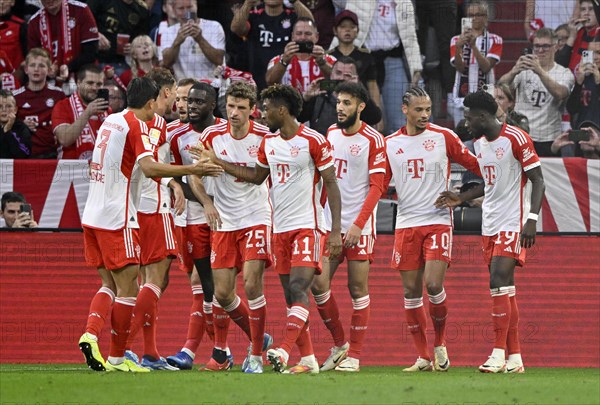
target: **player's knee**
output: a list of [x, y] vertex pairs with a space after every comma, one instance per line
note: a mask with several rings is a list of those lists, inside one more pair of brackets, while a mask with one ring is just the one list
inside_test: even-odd
[[349, 283], [348, 285], [348, 289], [352, 299], [356, 299], [361, 298], [367, 295], [368, 295], [368, 289], [366, 285]]
[[442, 282], [437, 280], [427, 281], [426, 286], [428, 295], [437, 295], [441, 293], [444, 287]]
[[510, 278], [505, 275], [501, 274], [496, 274], [492, 273], [490, 276], [490, 288], [492, 289], [509, 286], [509, 279]]

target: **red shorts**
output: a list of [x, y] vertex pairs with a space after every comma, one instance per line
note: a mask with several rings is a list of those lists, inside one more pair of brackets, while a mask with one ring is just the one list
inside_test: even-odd
[[320, 231], [311, 229], [301, 229], [280, 233], [273, 234], [273, 257], [275, 265], [275, 269], [278, 274], [290, 274], [291, 267], [312, 267], [316, 269], [316, 274], [321, 274], [321, 268], [320, 261], [325, 239]]
[[188, 244], [188, 251], [193, 260], [209, 257], [211, 253], [211, 248], [210, 244], [211, 234], [209, 224], [188, 224], [186, 227], [186, 237]]
[[[345, 257], [349, 261], [363, 261], [368, 260], [371, 264], [374, 259], [373, 252], [375, 240], [375, 235], [361, 235], [361, 236], [357, 245], [350, 248], [342, 247], [342, 253], [336, 258], [339, 263], [343, 263]], [[329, 257], [329, 251], [327, 248], [327, 243], [330, 233], [327, 233], [325, 237], [325, 246], [323, 256]], [[342, 242], [344, 239], [344, 233], [342, 236]]]
[[252, 260], [265, 260], [265, 268], [271, 266], [271, 227], [264, 225], [258, 225], [239, 230], [223, 232], [219, 231], [215, 231], [212, 236], [211, 267], [214, 269], [237, 268], [238, 272], [242, 270], [244, 262]]
[[526, 249], [521, 247], [520, 236], [519, 232], [502, 231], [497, 234], [492, 236], [482, 236], [483, 251], [485, 263], [489, 266], [491, 263], [492, 257], [498, 256], [513, 257], [517, 262], [517, 266], [524, 266], [526, 254]]
[[159, 262], [167, 257], [171, 258], [175, 258], [178, 252], [177, 247], [177, 243], [174, 231], [174, 223], [171, 214], [167, 213], [156, 213], [150, 214], [138, 212], [138, 222], [140, 227], [139, 231], [140, 235], [141, 257], [140, 261], [142, 265], [147, 265]]
[[140, 251], [139, 234], [138, 229], [126, 228], [119, 230], [105, 230], [92, 228], [83, 226], [85, 260], [88, 265], [98, 268], [103, 267], [109, 270], [118, 270], [123, 268], [128, 265], [140, 263]]
[[177, 240], [179, 265], [180, 269], [190, 274], [193, 270], [194, 263], [191, 255], [188, 249], [192, 245], [188, 246], [186, 235], [186, 227], [175, 226], [175, 235]]
[[417, 270], [423, 268], [427, 261], [444, 261], [449, 264], [451, 260], [452, 240], [452, 227], [448, 225], [428, 225], [410, 228], [396, 229], [395, 236], [394, 247], [391, 262], [391, 268], [402, 271], [411, 270]]

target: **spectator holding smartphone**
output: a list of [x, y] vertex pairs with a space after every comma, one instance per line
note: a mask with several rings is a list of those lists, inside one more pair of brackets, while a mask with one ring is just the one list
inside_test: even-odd
[[35, 228], [39, 225], [34, 221], [33, 213], [31, 209], [31, 205], [27, 204], [26, 200], [22, 194], [17, 192], [5, 192], [1, 198], [1, 210], [0, 215], [4, 220], [5, 223], [4, 228]]
[[579, 15], [572, 18], [568, 21], [569, 32], [569, 36], [564, 47], [562, 47], [560, 51], [556, 53], [555, 60], [558, 64], [568, 68], [574, 72], [582, 57], [583, 51], [587, 49], [589, 44], [600, 31], [600, 26], [594, 11], [594, 0], [579, 0]]
[[[68, 98], [57, 103], [52, 113], [53, 132], [59, 144], [58, 159], [72, 159], [87, 160], [91, 159], [96, 139], [98, 135], [97, 131], [111, 111], [109, 107], [109, 93], [107, 89], [101, 89], [104, 83], [104, 73], [97, 65], [86, 65], [80, 69], [77, 75], [77, 91]], [[100, 93], [104, 96], [99, 97]]]
[[332, 67], [336, 60], [333, 56], [325, 54], [325, 50], [317, 44], [319, 37], [315, 23], [311, 18], [305, 17], [299, 17], [293, 28], [292, 35], [292, 41], [287, 44], [284, 49], [284, 53], [275, 57], [269, 62], [266, 74], [266, 81], [268, 85], [279, 83], [294, 86], [302, 95], [308, 88], [310, 83], [319, 78], [324, 77], [328, 78], [331, 73]]
[[567, 101], [567, 109], [572, 119], [571, 123], [573, 128], [579, 128], [582, 122], [589, 120], [600, 126], [600, 37], [596, 37], [596, 41], [589, 44], [588, 50], [583, 51], [582, 59], [575, 71], [575, 84], [572, 92]]
[[570, 130], [562, 133], [552, 144], [552, 152], [562, 157], [582, 157], [590, 159], [600, 159], [600, 126], [594, 122], [589, 121], [582, 122], [579, 130]]

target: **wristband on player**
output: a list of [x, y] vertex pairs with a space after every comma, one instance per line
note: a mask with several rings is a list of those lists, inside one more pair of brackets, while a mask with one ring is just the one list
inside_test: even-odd
[[539, 214], [538, 216], [538, 214], [530, 213], [529, 212], [527, 219], [529, 220], [538, 221]]

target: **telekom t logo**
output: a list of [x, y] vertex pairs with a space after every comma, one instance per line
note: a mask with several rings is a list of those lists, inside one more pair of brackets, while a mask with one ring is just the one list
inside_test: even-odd
[[487, 185], [494, 185], [497, 178], [496, 169], [496, 167], [492, 165], [487, 165], [483, 167], [484, 171], [484, 175], [486, 182]]
[[412, 175], [412, 178], [417, 179], [417, 178], [421, 178], [421, 174], [423, 173], [424, 169], [424, 159], [419, 158], [421, 159], [408, 159], [407, 162], [407, 172]]
[[348, 161], [343, 159], [339, 159], [337, 157], [334, 162], [336, 169], [336, 176], [338, 179], [342, 179], [343, 177], [347, 172]]
[[280, 184], [284, 184], [291, 174], [290, 172], [290, 168], [289, 164], [278, 163], [276, 167], [277, 167], [277, 175]]

